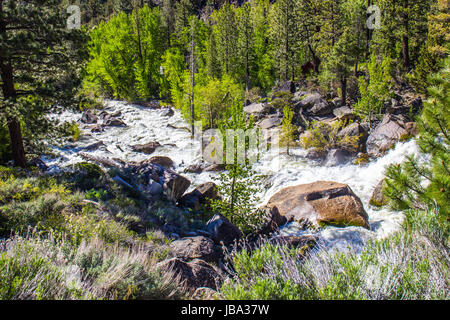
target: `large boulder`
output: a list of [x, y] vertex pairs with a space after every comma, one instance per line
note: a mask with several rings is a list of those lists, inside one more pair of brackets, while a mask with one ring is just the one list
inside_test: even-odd
[[202, 205], [209, 205], [210, 200], [214, 200], [220, 198], [218, 193], [216, 184], [212, 182], [208, 182], [201, 185], [196, 188], [192, 192], [185, 194], [179, 201], [179, 205], [196, 210], [200, 210]]
[[269, 110], [268, 106], [266, 104], [262, 103], [254, 103], [244, 107], [244, 112], [249, 115], [252, 115], [259, 119], [260, 118], [265, 114], [267, 114]]
[[162, 145], [158, 142], [150, 142], [148, 143], [135, 145], [131, 147], [133, 151], [148, 154], [152, 154], [156, 149], [157, 148], [161, 146]]
[[260, 210], [264, 212], [264, 222], [261, 228], [258, 232], [259, 235], [268, 235], [274, 232], [280, 228], [278, 227], [280, 227], [287, 223], [287, 219], [279, 213], [279, 211], [277, 207], [264, 207], [260, 209]]
[[168, 199], [169, 199], [176, 203], [182, 197], [184, 193], [189, 187], [191, 183], [188, 179], [184, 177], [169, 169], [165, 169], [163, 175], [163, 186], [164, 192]]
[[366, 146], [366, 142], [368, 138], [368, 128], [356, 122], [344, 128], [338, 133], [338, 137], [343, 140], [351, 141], [354, 145], [353, 146], [349, 145], [346, 150], [352, 152], [356, 154], [359, 152], [365, 152]]
[[166, 273], [169, 272], [170, 276], [179, 286], [192, 293], [199, 287], [207, 287], [216, 290], [218, 281], [219, 281], [220, 277], [217, 271], [210, 265], [204, 261], [197, 259], [187, 263], [178, 258], [172, 258], [161, 262], [156, 265], [156, 269]]
[[122, 127], [126, 126], [126, 125], [123, 120], [120, 119], [112, 115], [108, 115], [110, 114], [106, 115], [105, 115], [103, 119], [103, 124], [104, 126], [115, 127]]
[[391, 115], [385, 115], [382, 121], [370, 135], [367, 140], [366, 147], [367, 145], [367, 153], [372, 157], [378, 157], [384, 154], [388, 150], [392, 148], [396, 143], [410, 136], [410, 133], [405, 126], [405, 124], [400, 117], [398, 117]]
[[325, 99], [318, 93], [310, 93], [312, 94], [305, 95], [302, 100], [299, 101], [296, 106], [301, 108], [308, 114], [312, 116], [325, 116], [332, 115], [333, 110], [333, 106]]
[[280, 117], [278, 116], [271, 116], [269, 117], [264, 119], [257, 124], [259, 127], [265, 130], [275, 128], [281, 125], [282, 121]]
[[361, 226], [370, 229], [368, 221], [368, 216], [360, 199], [356, 196], [348, 185], [332, 182], [319, 181], [314, 183], [300, 185], [283, 189], [272, 197], [268, 203], [268, 207], [276, 207], [279, 211], [281, 215], [285, 216], [288, 220], [292, 220], [303, 223], [308, 222], [316, 225], [355, 226]]
[[230, 222], [227, 218], [220, 214], [217, 214], [207, 222], [206, 229], [213, 237], [213, 239], [218, 243], [222, 243], [228, 245], [232, 244], [236, 240], [241, 239], [243, 235], [240, 229]]
[[175, 256], [186, 261], [197, 259], [201, 259], [207, 261], [215, 261], [219, 255], [216, 254], [214, 242], [210, 239], [203, 236], [198, 236], [196, 237], [191, 237], [185, 238], [172, 242], [170, 246]]

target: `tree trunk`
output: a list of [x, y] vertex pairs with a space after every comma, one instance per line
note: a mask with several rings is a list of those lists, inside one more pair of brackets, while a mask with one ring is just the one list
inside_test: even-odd
[[[11, 146], [14, 163], [17, 166], [22, 167], [26, 167], [26, 160], [21, 129], [19, 120], [14, 117], [7, 118], [7, 122], [11, 141]], [[2, 90], [5, 101], [9, 99], [14, 102], [16, 101], [17, 93], [14, 84], [13, 68], [9, 60], [5, 57], [0, 55], [0, 68], [2, 83]], [[0, 33], [3, 39], [7, 39], [5, 22], [0, 16]], [[2, 3], [0, 3], [0, 13], [3, 13]]]
[[342, 102], [344, 106], [346, 105], [347, 93], [347, 78], [343, 76], [342, 75], [341, 80]]
[[[404, 67], [407, 72], [410, 71], [410, 66], [409, 45], [409, 16], [407, 12], [405, 12], [403, 16], [403, 20], [404, 32], [402, 39], [402, 47], [403, 61]], [[408, 0], [404, 0], [404, 10], [408, 10]]]

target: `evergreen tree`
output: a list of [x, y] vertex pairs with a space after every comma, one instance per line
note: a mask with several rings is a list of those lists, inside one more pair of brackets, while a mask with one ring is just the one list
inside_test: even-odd
[[230, 73], [234, 75], [238, 73], [237, 62], [237, 37], [238, 35], [236, 31], [237, 30], [236, 11], [235, 6], [228, 3], [225, 3], [216, 13], [215, 19], [217, 24], [214, 29], [216, 32], [217, 50], [220, 63], [222, 66], [223, 73], [227, 74]]
[[36, 136], [40, 132], [47, 127], [45, 113], [55, 104], [66, 105], [73, 103], [73, 80], [79, 78], [76, 74], [80, 59], [80, 44], [85, 41], [84, 32], [80, 30], [67, 28], [67, 19], [66, 8], [62, 8], [59, 1], [53, 0], [32, 0], [22, 1], [6, 0], [0, 2], [0, 67], [2, 91], [0, 98], [2, 102], [1, 115], [2, 123], [8, 125], [11, 142], [12, 154], [15, 165], [25, 167], [26, 162], [22, 131], [26, 129]]
[[383, 16], [383, 21], [380, 29], [374, 31], [374, 41], [377, 47], [381, 48], [382, 52], [388, 54], [393, 58], [401, 58], [404, 71], [409, 72], [418, 59], [419, 52], [427, 33], [427, 12], [429, 11], [430, 1], [426, 0], [379, 0], [374, 3], [379, 6]]
[[250, 88], [250, 82], [251, 70], [253, 65], [254, 59], [254, 32], [252, 22], [251, 12], [251, 8], [249, 3], [245, 3], [243, 6], [237, 9], [238, 38], [238, 60], [242, 66], [240, 69], [244, 70], [245, 74], [243, 78], [247, 92]]
[[449, 166], [450, 160], [450, 84], [450, 58], [446, 58], [443, 70], [432, 77], [430, 81], [432, 85], [429, 89], [429, 98], [424, 104], [424, 108], [418, 122], [420, 134], [417, 141], [421, 151], [425, 156], [427, 160], [421, 161], [415, 157], [410, 157], [403, 165], [393, 165], [388, 168], [387, 174], [385, 193], [391, 201], [393, 207], [397, 209], [407, 209], [416, 208], [423, 209], [436, 206], [444, 219], [448, 219], [450, 204], [450, 170]]
[[295, 78], [295, 70], [299, 63], [299, 60], [297, 55], [299, 51], [299, 30], [297, 10], [298, 8], [298, 0], [278, 0], [273, 6], [271, 25], [271, 38], [274, 48], [274, 57], [278, 64], [279, 80], [283, 80], [286, 81]]

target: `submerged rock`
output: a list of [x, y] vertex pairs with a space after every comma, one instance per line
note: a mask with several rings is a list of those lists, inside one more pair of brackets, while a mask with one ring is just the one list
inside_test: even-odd
[[317, 225], [324, 224], [338, 226], [360, 226], [369, 229], [368, 216], [360, 199], [356, 196], [348, 185], [332, 182], [319, 181], [314, 183], [295, 186], [283, 189], [274, 195], [268, 202], [268, 207], [275, 207], [279, 210], [280, 214], [284, 216], [289, 220], [293, 220], [301, 223], [307, 221]]

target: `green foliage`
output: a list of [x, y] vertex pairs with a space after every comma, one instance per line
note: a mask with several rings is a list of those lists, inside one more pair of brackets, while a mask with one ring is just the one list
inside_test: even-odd
[[25, 238], [16, 237], [1, 243], [6, 245], [5, 250], [0, 255], [0, 270], [2, 274], [0, 281], [0, 299], [47, 299], [112, 299], [116, 300], [129, 299], [167, 299], [181, 297], [172, 283], [158, 272], [153, 271], [152, 266], [156, 262], [153, 257], [139, 247], [135, 246], [124, 248], [108, 245], [97, 239], [83, 242], [80, 246], [72, 246], [62, 241], [56, 241], [51, 238], [44, 238], [34, 233], [31, 237]]
[[160, 70], [161, 60], [164, 53], [164, 42], [159, 8], [151, 9], [145, 6], [129, 15], [123, 12], [113, 17], [107, 22], [103, 22], [90, 33], [91, 39], [89, 46], [89, 51], [91, 59], [87, 67], [87, 80], [101, 87], [107, 95], [130, 100], [143, 100], [158, 96], [160, 80]]
[[443, 70], [433, 76], [430, 80], [433, 86], [429, 88], [429, 98], [424, 104], [421, 116], [418, 120], [419, 135], [418, 144], [426, 160], [420, 160], [411, 156], [403, 165], [391, 165], [388, 169], [386, 175], [387, 187], [385, 191], [386, 196], [391, 199], [391, 203], [394, 208], [404, 209], [413, 208], [423, 208], [427, 206], [436, 205], [444, 220], [449, 214], [450, 184], [448, 162], [449, 164], [450, 124], [449, 71], [450, 59], [446, 58]]
[[355, 152], [359, 146], [359, 136], [343, 136], [339, 135], [340, 130], [350, 123], [345, 120], [337, 120], [329, 124], [325, 122], [320, 122], [316, 121], [312, 122], [305, 134], [301, 135], [300, 142], [301, 146], [305, 149], [315, 148], [320, 151], [328, 151], [335, 148], [342, 149]]
[[292, 110], [289, 106], [285, 106], [283, 109], [282, 131], [281, 141], [280, 141], [282, 145], [286, 146], [287, 150], [287, 154], [289, 155], [289, 151], [290, 147], [294, 140], [294, 134], [296, 130], [296, 126], [292, 124], [293, 115], [293, 111]]
[[358, 85], [361, 96], [357, 103], [354, 107], [354, 111], [361, 119], [371, 121], [373, 116], [377, 116], [380, 117], [385, 103], [391, 96], [391, 61], [389, 58], [385, 57], [381, 63], [378, 62], [375, 55], [372, 55], [369, 63], [368, 64], [368, 68], [369, 82], [363, 77], [359, 77]]

